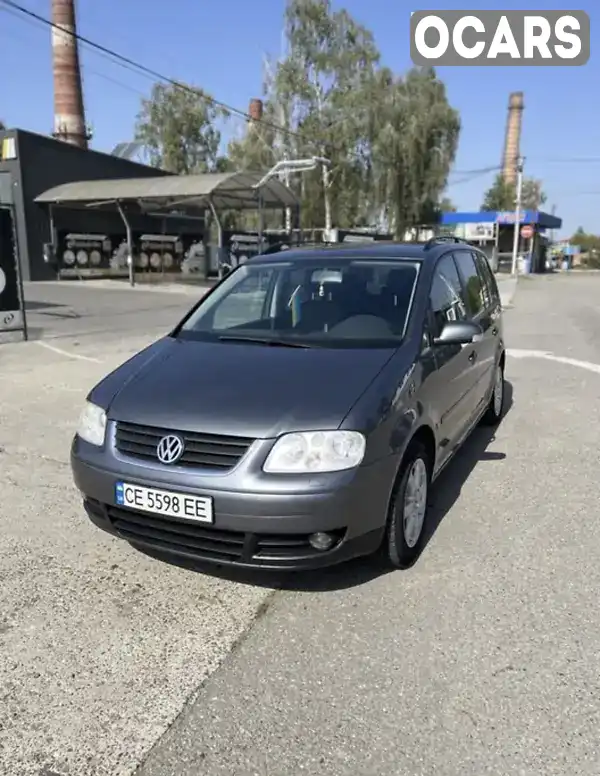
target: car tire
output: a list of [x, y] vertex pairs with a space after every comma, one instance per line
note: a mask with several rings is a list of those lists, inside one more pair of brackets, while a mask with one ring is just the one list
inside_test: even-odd
[[385, 538], [382, 544], [381, 553], [387, 564], [399, 569], [406, 569], [413, 565], [422, 550], [427, 520], [429, 493], [431, 481], [431, 461], [426, 447], [420, 442], [416, 441], [411, 444], [403, 460], [390, 502], [388, 521]]
[[481, 419], [481, 424], [487, 426], [495, 426], [501, 421], [504, 408], [505, 389], [504, 368], [503, 363], [499, 363], [494, 370], [493, 382], [489, 404]]

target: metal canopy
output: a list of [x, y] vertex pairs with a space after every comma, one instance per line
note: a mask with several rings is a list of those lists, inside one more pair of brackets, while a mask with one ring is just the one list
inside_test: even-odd
[[35, 202], [73, 208], [82, 207], [100, 207], [117, 202], [126, 203], [135, 203], [143, 210], [161, 208], [206, 208], [209, 203], [218, 210], [229, 209], [257, 209], [259, 199], [264, 208], [280, 208], [297, 206], [298, 201], [292, 190], [275, 177], [263, 183], [264, 172], [232, 172], [227, 173], [188, 175], [168, 175], [157, 177], [80, 181], [62, 184], [52, 188], [35, 198]]

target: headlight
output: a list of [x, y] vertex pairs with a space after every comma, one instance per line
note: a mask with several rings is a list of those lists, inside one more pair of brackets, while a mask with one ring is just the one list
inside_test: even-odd
[[266, 473], [312, 473], [341, 471], [357, 467], [363, 460], [366, 444], [365, 438], [360, 432], [337, 430], [333, 431], [301, 432], [287, 434], [278, 439], [268, 456], [263, 467]]
[[100, 446], [104, 445], [106, 426], [106, 413], [102, 408], [88, 401], [85, 405], [80, 417], [77, 433], [80, 438], [93, 445]]

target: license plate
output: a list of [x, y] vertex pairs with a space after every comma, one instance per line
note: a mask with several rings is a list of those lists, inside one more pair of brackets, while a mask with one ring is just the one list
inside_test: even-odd
[[206, 523], [214, 523], [212, 498], [185, 494], [140, 486], [122, 482], [117, 482], [115, 486], [115, 501], [118, 506], [122, 506], [154, 514]]

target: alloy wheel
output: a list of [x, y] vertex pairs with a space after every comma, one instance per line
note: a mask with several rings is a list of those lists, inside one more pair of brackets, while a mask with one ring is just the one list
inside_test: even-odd
[[426, 463], [422, 458], [416, 458], [412, 464], [406, 482], [403, 509], [403, 529], [406, 545], [411, 549], [415, 547], [419, 540], [423, 527], [427, 507], [428, 487], [428, 475]]

